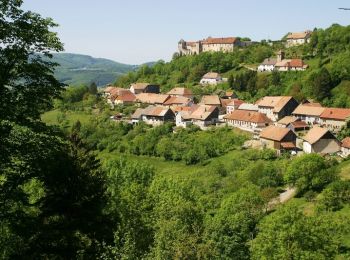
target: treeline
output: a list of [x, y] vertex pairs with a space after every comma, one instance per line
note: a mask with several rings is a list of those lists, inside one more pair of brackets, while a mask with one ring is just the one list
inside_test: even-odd
[[92, 149], [97, 149], [101, 151], [105, 149], [109, 152], [130, 153], [128, 154], [162, 157], [166, 160], [183, 161], [187, 164], [191, 164], [202, 163], [211, 158], [217, 157], [235, 149], [240, 149], [244, 141], [248, 139], [247, 135], [233, 132], [231, 128], [216, 128], [206, 131], [202, 131], [197, 127], [193, 127], [185, 129], [178, 129], [173, 134], [173, 124], [166, 124], [152, 128], [143, 123], [135, 126], [125, 123], [117, 123], [107, 120], [99, 119], [91, 122], [80, 127], [80, 123], [78, 123], [81, 136]]

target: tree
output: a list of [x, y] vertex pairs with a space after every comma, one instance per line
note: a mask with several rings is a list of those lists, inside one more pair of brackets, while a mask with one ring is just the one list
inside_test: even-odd
[[273, 70], [272, 75], [272, 79], [271, 81], [272, 85], [277, 86], [279, 86], [281, 82], [281, 78], [279, 72], [275, 70]]
[[215, 254], [218, 259], [250, 259], [249, 254], [249, 248], [248, 243], [255, 234], [255, 227], [263, 215], [264, 201], [260, 194], [259, 189], [255, 186], [252, 185], [239, 190], [223, 201], [215, 216], [210, 221], [207, 231], [208, 240], [213, 242], [215, 250]]
[[263, 220], [258, 227], [258, 234], [251, 244], [252, 259], [284, 259], [288, 260], [297, 259], [334, 259], [336, 255], [340, 253], [340, 247], [342, 243], [342, 236], [348, 232], [349, 221], [342, 219], [334, 220], [335, 217], [330, 215], [306, 216], [303, 213], [295, 204], [290, 206], [284, 206]]
[[229, 88], [233, 89], [234, 85], [234, 78], [232, 74], [230, 74], [228, 78], [228, 82]]
[[324, 186], [333, 181], [337, 178], [336, 172], [326, 160], [321, 156], [317, 154], [307, 154], [294, 159], [288, 167], [285, 174], [285, 181], [289, 184], [296, 186], [298, 190], [298, 192], [302, 193], [311, 190], [321, 190]]
[[8, 0], [0, 2], [0, 8], [1, 14], [0, 18], [1, 30], [0, 39], [1, 43], [0, 48], [0, 104], [0, 120], [15, 120], [22, 123], [38, 119], [43, 111], [52, 108], [52, 99], [58, 97], [62, 89], [62, 84], [57, 81], [53, 74], [53, 69], [56, 64], [42, 57], [51, 58], [50, 52], [57, 52], [63, 50], [63, 46], [55, 33], [50, 31], [50, 27], [54, 27], [57, 25], [49, 18], [43, 18], [38, 14], [29, 11], [25, 12], [20, 9], [23, 1], [19, 0]]
[[92, 82], [89, 87], [89, 93], [93, 95], [96, 95], [98, 93], [97, 86], [95, 82]]
[[322, 197], [319, 201], [319, 208], [331, 211], [335, 211], [340, 209], [345, 205], [349, 203], [350, 203], [350, 181], [344, 181], [340, 180], [330, 184], [322, 193]]
[[313, 89], [313, 93], [317, 100], [321, 101], [325, 98], [330, 96], [333, 86], [331, 76], [327, 69], [323, 66], [319, 71], [311, 76], [311, 82]]

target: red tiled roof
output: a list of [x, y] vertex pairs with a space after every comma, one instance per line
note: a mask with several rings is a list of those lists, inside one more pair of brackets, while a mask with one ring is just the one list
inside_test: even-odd
[[295, 144], [292, 142], [282, 142], [281, 145], [284, 149], [292, 149], [296, 148]]
[[132, 102], [136, 100], [136, 96], [133, 93], [129, 92], [130, 93], [126, 92], [124, 93], [123, 93], [116, 98], [116, 100], [120, 100], [126, 102]]
[[350, 149], [350, 137], [346, 137], [346, 138], [342, 140], [342, 147]]
[[319, 116], [323, 119], [329, 119], [345, 121], [346, 119], [350, 118], [350, 109], [342, 108], [325, 108], [325, 109], [321, 115]]
[[267, 123], [267, 124], [272, 122], [266, 115], [258, 112], [243, 110], [235, 110], [230, 114], [227, 115], [223, 118], [230, 120], [234, 120], [247, 122], [256, 123]]
[[291, 61], [289, 63], [289, 67], [303, 67], [304, 65], [303, 60], [301, 59], [291, 59]]

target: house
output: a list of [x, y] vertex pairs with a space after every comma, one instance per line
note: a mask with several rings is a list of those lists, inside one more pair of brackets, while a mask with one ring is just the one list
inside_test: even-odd
[[311, 129], [310, 128], [310, 126], [305, 122], [300, 120], [296, 120], [298, 121], [290, 122], [286, 127], [288, 128], [295, 132], [295, 133], [307, 130]]
[[200, 104], [205, 105], [212, 106], [221, 107], [221, 101], [218, 95], [203, 95], [201, 99]]
[[168, 95], [178, 97], [178, 96], [190, 98], [192, 99], [193, 98], [193, 94], [191, 90], [187, 88], [179, 87], [177, 87], [172, 89], [166, 94]]
[[208, 37], [208, 38], [202, 41], [202, 51], [205, 52], [229, 52], [233, 51], [235, 47], [237, 47], [241, 46], [241, 43], [239, 39], [235, 37], [217, 38]]
[[229, 114], [238, 109], [244, 102], [244, 101], [237, 99], [229, 99], [229, 101], [230, 102], [226, 103], [226, 114]]
[[191, 106], [193, 103], [192, 99], [182, 96], [171, 96], [170, 98], [166, 100], [163, 104], [165, 106]]
[[144, 109], [140, 108], [137, 108], [133, 114], [131, 116], [131, 122], [132, 124], [136, 124], [140, 122], [142, 119], [142, 114]]
[[316, 126], [309, 130], [309, 131], [303, 139], [304, 139], [303, 144], [303, 151], [306, 153], [312, 153], [331, 154], [340, 151], [340, 143], [337, 139], [328, 129], [319, 127]]
[[341, 147], [341, 156], [345, 158], [347, 158], [350, 154], [350, 137], [346, 137], [346, 138], [342, 140]]
[[207, 39], [196, 41], [184, 41], [182, 38], [178, 43], [178, 51], [180, 55], [193, 55], [198, 54], [204, 52], [228, 52], [232, 51], [237, 47], [241, 47], [250, 45], [250, 42], [241, 42], [238, 38], [234, 37], [216, 38], [208, 37]]
[[310, 31], [307, 31], [303, 32], [298, 32], [290, 33], [287, 35], [286, 42], [286, 47], [290, 47], [304, 44], [310, 42], [310, 40], [312, 32]]
[[235, 110], [231, 113], [226, 115], [224, 118], [225, 121], [228, 125], [239, 128], [243, 130], [256, 133], [261, 131], [264, 128], [271, 124], [272, 122], [266, 115], [258, 112], [242, 110]]
[[128, 90], [128, 91], [123, 92], [115, 98], [114, 103], [116, 105], [126, 105], [133, 104], [136, 100], [136, 96]]
[[303, 71], [307, 69], [308, 67], [308, 65], [304, 63], [305, 62], [301, 59], [284, 59], [281, 61], [276, 63], [275, 65], [275, 69], [279, 71]]
[[328, 128], [330, 130], [336, 132], [340, 131], [342, 127], [346, 126], [348, 122], [350, 119], [350, 109], [344, 108], [326, 108], [320, 116], [321, 125]]
[[249, 103], [243, 103], [237, 108], [240, 110], [255, 111], [257, 112], [259, 109], [257, 105]]
[[136, 94], [136, 102], [139, 103], [157, 105], [161, 105], [165, 103], [170, 97], [171, 96], [163, 94], [145, 93], [139, 93], [141, 94]]
[[219, 112], [219, 111], [218, 107], [214, 106], [203, 105], [199, 105], [191, 112], [189, 116], [192, 121], [192, 123], [202, 128], [207, 126], [214, 125], [218, 122]]
[[174, 111], [175, 115], [175, 123], [177, 127], [181, 127], [185, 128], [193, 124], [192, 122], [191, 113], [199, 106], [195, 105], [191, 105], [193, 106], [183, 107], [173, 107], [172, 110]]
[[286, 116], [284, 117], [277, 122], [276, 126], [283, 127], [287, 127], [287, 125], [289, 125], [291, 123], [300, 120], [297, 117], [293, 116]]
[[277, 54], [277, 61], [275, 64], [275, 70], [280, 71], [303, 71], [307, 69], [308, 67], [308, 65], [304, 63], [302, 59], [285, 59], [285, 54], [284, 52], [280, 50]]
[[200, 84], [203, 85], [216, 85], [223, 82], [223, 79], [219, 73], [213, 72], [209, 72], [205, 74], [200, 81]]
[[260, 137], [260, 139], [263, 145], [267, 148], [279, 150], [279, 151], [284, 150], [295, 150], [296, 148], [296, 139], [297, 137], [295, 133], [291, 130], [287, 128], [283, 128], [275, 126], [269, 126], [261, 130]]
[[130, 90], [133, 94], [148, 93], [156, 93], [156, 94], [160, 93], [160, 89], [159, 85], [152, 84], [148, 83], [134, 83], [130, 85]]
[[284, 117], [287, 116], [291, 115], [292, 113], [298, 105], [298, 102], [291, 96], [267, 96], [260, 99], [255, 103], [258, 107], [258, 112], [266, 114], [271, 120], [275, 122]]
[[324, 112], [325, 108], [317, 106], [313, 106], [308, 104], [301, 104], [293, 111], [292, 115], [293, 115], [297, 118], [307, 123], [308, 124], [312, 125], [316, 124], [320, 124], [320, 117], [323, 112]]
[[258, 71], [261, 72], [268, 71], [270, 72], [274, 70], [275, 68], [275, 64], [277, 63], [277, 59], [271, 58], [266, 58], [258, 67]]
[[173, 111], [169, 108], [161, 106], [148, 106], [147, 108], [143, 109], [139, 109], [135, 111], [135, 112], [132, 116], [132, 120], [136, 121], [137, 119], [143, 121], [147, 124], [155, 126], [161, 125], [165, 123], [166, 122], [173, 122], [175, 118], [175, 115]]

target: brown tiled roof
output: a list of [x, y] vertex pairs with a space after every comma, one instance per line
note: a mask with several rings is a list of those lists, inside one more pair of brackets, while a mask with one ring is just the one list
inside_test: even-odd
[[185, 111], [191, 111], [195, 110], [198, 106], [197, 105], [187, 106], [175, 106], [177, 105], [171, 107], [171, 108], [174, 113], [176, 112]]
[[191, 99], [181, 96], [173, 96], [171, 97], [162, 104], [166, 105], [170, 105], [169, 106], [173, 105], [184, 104], [188, 104], [191, 100]]
[[310, 31], [306, 31], [304, 32], [299, 32], [289, 33], [287, 37], [287, 39], [303, 39], [309, 36], [311, 33]]
[[350, 137], [346, 137], [346, 138], [342, 140], [342, 147], [350, 149]]
[[262, 98], [256, 102], [256, 105], [264, 107], [269, 107], [273, 108], [274, 112], [280, 112], [285, 106], [293, 97], [291, 96], [267, 96]]
[[147, 83], [134, 83], [130, 85], [132, 86], [131, 87], [135, 88], [133, 89], [143, 90], [149, 85], [151, 84]]
[[169, 108], [161, 106], [150, 106], [145, 109], [144, 108], [143, 114], [147, 116], [156, 116], [161, 117], [165, 115], [169, 110]]
[[260, 136], [262, 138], [271, 140], [276, 141], [281, 141], [289, 132], [293, 132], [290, 129], [286, 128], [279, 127], [275, 126], [268, 126], [261, 131]]
[[303, 104], [301, 104], [294, 110], [292, 114], [297, 115], [302, 115], [315, 116], [319, 116], [324, 112], [325, 108], [316, 106], [310, 106]]
[[163, 104], [166, 100], [170, 98], [170, 96], [169, 95], [150, 93], [141, 93], [136, 95], [136, 100], [141, 103], [152, 104]]
[[244, 103], [244, 101], [239, 99], [229, 99], [229, 102], [225, 105], [228, 106], [234, 106], [238, 108], [240, 105]]
[[325, 109], [321, 115], [320, 117], [324, 119], [331, 119], [344, 121], [349, 118], [350, 118], [350, 109], [342, 108], [325, 108]]
[[306, 122], [302, 121], [297, 121], [289, 123], [296, 129], [303, 128], [303, 129], [305, 128], [309, 128], [309, 126]]
[[292, 142], [281, 142], [281, 146], [285, 149], [292, 149], [296, 148], [295, 144]]
[[230, 114], [226, 115], [224, 118], [228, 120], [234, 120], [247, 122], [256, 123], [271, 123], [272, 121], [264, 114], [257, 112], [242, 110], [235, 110]]
[[226, 91], [225, 94], [226, 98], [227, 97], [233, 96], [234, 92], [232, 91]]
[[186, 96], [191, 96], [193, 94], [191, 90], [187, 88], [175, 87], [177, 88], [174, 88], [167, 93], [169, 95]]
[[325, 134], [330, 133], [328, 129], [319, 127], [316, 126], [316, 127], [311, 128], [304, 138], [304, 140], [311, 144], [313, 144], [320, 140]]
[[278, 124], [287, 125], [298, 120], [296, 117], [292, 116], [286, 116], [284, 117], [278, 121]]
[[205, 74], [202, 78], [207, 79], [215, 79], [222, 76], [218, 73], [214, 72], [209, 72]]
[[115, 88], [116, 87], [111, 86], [109, 86], [105, 88], [104, 91], [105, 92], [109, 93], [111, 90]]
[[203, 95], [200, 103], [206, 105], [221, 105], [221, 103], [220, 99], [218, 95], [204, 95], [204, 97]]
[[215, 38], [209, 37], [201, 42], [203, 43], [201, 44], [234, 44], [237, 40], [237, 38], [233, 37], [219, 38]]
[[132, 102], [136, 100], [136, 96], [134, 94], [129, 91], [130, 92], [127, 92], [123, 93], [116, 98], [116, 100], [119, 100], [127, 102]]
[[288, 68], [295, 67], [300, 68], [307, 67], [307, 65], [302, 61], [304, 60], [298, 59], [285, 59], [279, 62], [276, 62], [275, 67], [290, 67]]
[[202, 120], [204, 121], [205, 120], [218, 108], [214, 106], [203, 105], [199, 105], [190, 115], [190, 117], [191, 119]]

